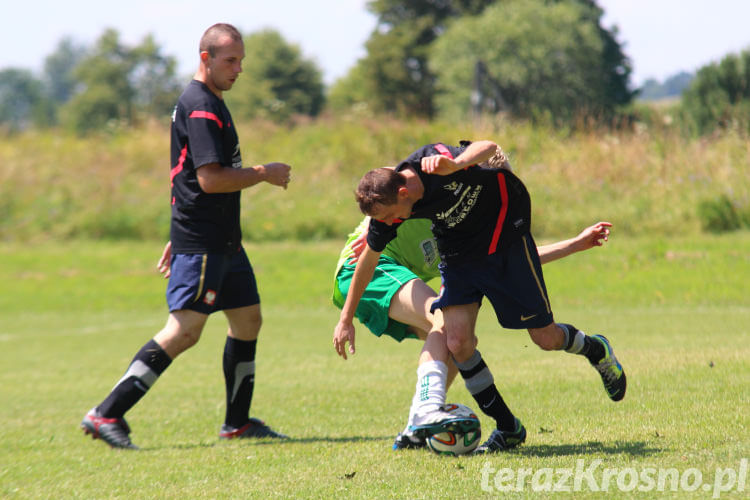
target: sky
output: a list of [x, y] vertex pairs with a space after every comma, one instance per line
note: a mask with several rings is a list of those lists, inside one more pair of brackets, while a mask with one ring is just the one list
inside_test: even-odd
[[[275, 28], [287, 41], [300, 46], [304, 57], [314, 60], [323, 72], [324, 81], [329, 84], [345, 74], [365, 52], [364, 44], [375, 26], [375, 17], [365, 9], [367, 0], [184, 0], [128, 0], [113, 2], [98, 0], [37, 1], [31, 0], [9, 3], [13, 0], [0, 0], [0, 47], [0, 69], [12, 67], [41, 71], [45, 57], [53, 53], [62, 37], [69, 36], [81, 44], [92, 45], [106, 28], [115, 28], [120, 34], [122, 42], [131, 45], [139, 44], [146, 35], [152, 34], [164, 54], [177, 57], [179, 75], [191, 75], [197, 66], [197, 43], [205, 28], [216, 22], [230, 22], [246, 34], [265, 28]], [[631, 83], [637, 87], [650, 77], [661, 81], [681, 71], [693, 72], [702, 66], [719, 60], [726, 54], [750, 48], [750, 0], [597, 0], [605, 13], [602, 23], [607, 29], [617, 25], [617, 36], [632, 64]]]

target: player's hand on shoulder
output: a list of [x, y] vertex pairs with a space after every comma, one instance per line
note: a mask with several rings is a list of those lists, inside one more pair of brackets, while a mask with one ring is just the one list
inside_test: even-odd
[[263, 165], [266, 175], [266, 182], [286, 189], [291, 179], [291, 166], [280, 162], [271, 162]]
[[366, 246], [367, 231], [366, 231], [351, 242], [350, 247], [353, 252], [353, 254], [348, 261], [349, 264], [354, 264], [358, 261]]
[[448, 175], [456, 171], [456, 167], [455, 169], [456, 163], [451, 159], [442, 155], [431, 155], [433, 156], [428, 156], [421, 159], [421, 168], [423, 172], [431, 174], [442, 175]]

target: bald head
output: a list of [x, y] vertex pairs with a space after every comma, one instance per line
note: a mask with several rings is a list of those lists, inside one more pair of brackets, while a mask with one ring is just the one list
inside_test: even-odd
[[213, 25], [206, 30], [201, 38], [199, 45], [199, 52], [207, 52], [212, 57], [216, 56], [217, 49], [225, 38], [228, 37], [234, 42], [242, 42], [242, 35], [234, 26], [224, 23], [218, 23]]
[[221, 99], [223, 92], [231, 89], [242, 70], [242, 61], [245, 57], [244, 46], [241, 34], [234, 26], [220, 22], [208, 28], [200, 39], [200, 63], [194, 79], [206, 84], [210, 90]]

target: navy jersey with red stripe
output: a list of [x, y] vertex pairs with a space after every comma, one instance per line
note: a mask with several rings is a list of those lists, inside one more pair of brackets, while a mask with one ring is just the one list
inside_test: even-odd
[[173, 114], [171, 129], [171, 179], [172, 213], [170, 235], [173, 253], [225, 253], [238, 250], [241, 242], [240, 219], [240, 192], [208, 194], [203, 191], [198, 182], [196, 170], [206, 164], [217, 163], [225, 167], [242, 168], [238, 137], [230, 113], [223, 100], [219, 99], [206, 85], [194, 79], [187, 86], [178, 101]]
[[[462, 143], [461, 147], [434, 144], [423, 146], [396, 167], [396, 171], [411, 169], [416, 172], [425, 188], [422, 198], [413, 205], [411, 218], [429, 218], [433, 224], [432, 228], [443, 262], [465, 262], [482, 255], [494, 254], [530, 231], [530, 201], [528, 193], [522, 182], [509, 170], [473, 166], [446, 176], [424, 173], [421, 169], [421, 161], [423, 157], [439, 154], [455, 157], [462, 153], [468, 143]], [[370, 247], [379, 251], [396, 236], [399, 222], [389, 226], [377, 220], [371, 220], [367, 241]]]

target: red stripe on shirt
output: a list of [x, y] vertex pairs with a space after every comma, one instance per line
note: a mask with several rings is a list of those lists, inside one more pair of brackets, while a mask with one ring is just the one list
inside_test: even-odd
[[504, 175], [497, 173], [501, 199], [501, 209], [498, 217], [489, 249], [488, 254], [493, 254], [497, 249], [498, 242], [503, 228], [504, 221], [506, 217], [508, 205], [508, 195], [506, 183]]
[[447, 157], [451, 159], [455, 159], [454, 158], [452, 154], [448, 148], [444, 145], [440, 143], [439, 143], [434, 146], [437, 151], [442, 155]]
[[204, 111], [195, 110], [190, 113], [189, 118], [203, 118], [215, 121], [218, 125], [220, 129], [223, 128], [223, 122], [213, 113], [208, 112]]
[[[170, 174], [170, 184], [172, 188], [174, 185], [174, 179], [183, 169], [184, 163], [187, 153], [187, 144], [182, 149], [178, 161], [177, 165], [171, 169]], [[173, 206], [175, 203], [175, 199], [173, 196], [172, 202]]]

